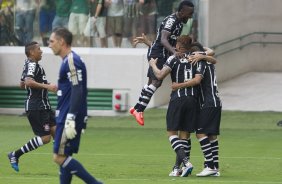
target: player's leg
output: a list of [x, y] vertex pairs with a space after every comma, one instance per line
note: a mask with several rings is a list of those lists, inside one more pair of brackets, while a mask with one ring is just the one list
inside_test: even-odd
[[73, 174], [80, 178], [81, 179], [86, 183], [93, 184], [101, 184], [101, 182], [97, 181], [83, 166], [79, 161], [75, 159], [70, 156], [54, 154], [54, 160], [60, 167], [60, 183], [63, 184], [69, 184], [70, 180], [71, 182], [72, 177], [71, 175]]
[[28, 111], [27, 114], [29, 121], [35, 135], [38, 135], [36, 136], [31, 139], [24, 145], [18, 149], [14, 151], [9, 153], [8, 156], [10, 163], [12, 167], [15, 171], [19, 171], [18, 162], [19, 162], [19, 158], [24, 154], [34, 150], [45, 144], [49, 143], [51, 138], [50, 130], [49, 113], [46, 111]]
[[213, 108], [212, 113], [213, 111], [211, 120], [212, 118], [210, 125], [210, 130], [208, 133], [209, 140], [210, 140], [213, 157], [214, 165], [217, 172], [214, 176], [220, 176], [219, 167], [219, 145], [218, 136], [220, 132], [221, 111], [221, 107], [215, 107], [217, 108]]
[[214, 166], [217, 171], [217, 173], [213, 176], [220, 176], [219, 167], [219, 146], [218, 137], [215, 135], [210, 135], [208, 136], [211, 144], [211, 148], [213, 157]]
[[[60, 167], [60, 182], [64, 184], [68, 183], [71, 179], [71, 175], [75, 175], [81, 179], [86, 183], [97, 184], [101, 184], [101, 182], [97, 181], [83, 166], [79, 161], [71, 157], [72, 154], [78, 152], [82, 127], [83, 121], [83, 117], [80, 121], [76, 119], [76, 128], [77, 134], [75, 138], [70, 140], [65, 137], [64, 128], [64, 123], [58, 123], [56, 129], [55, 141], [54, 146], [54, 154], [53, 158], [54, 162], [58, 164]], [[65, 146], [68, 145], [70, 146]]]
[[191, 174], [193, 168], [192, 164], [191, 164], [180, 139], [178, 135], [178, 131], [181, 130], [181, 139], [188, 139], [190, 136], [188, 129], [188, 128], [183, 126], [183, 116], [182, 105], [186, 103], [180, 98], [170, 101], [170, 102], [168, 107], [166, 119], [167, 123], [167, 132], [172, 149], [175, 151], [177, 159], [176, 160], [175, 168], [172, 169], [179, 169], [179, 160], [183, 163], [183, 167], [181, 175], [182, 177], [186, 177], [190, 174]]
[[205, 159], [205, 165], [203, 171], [196, 175], [199, 176], [209, 176], [215, 174], [217, 171], [214, 167], [213, 157], [211, 144], [209, 139], [207, 135], [213, 131], [213, 122], [214, 112], [213, 108], [206, 108], [201, 110], [199, 116], [197, 124], [196, 133], [196, 135], [201, 146], [202, 151]]
[[148, 105], [152, 97], [158, 88], [161, 86], [162, 82], [162, 81], [154, 79], [152, 79], [152, 83], [147, 86], [144, 90], [143, 94], [140, 99], [140, 104], [138, 110], [137, 108], [137, 112], [144, 112]]

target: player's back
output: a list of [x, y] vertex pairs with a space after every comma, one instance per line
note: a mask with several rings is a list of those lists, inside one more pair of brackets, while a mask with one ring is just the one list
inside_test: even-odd
[[200, 101], [201, 105], [203, 108], [208, 107], [217, 107], [221, 106], [221, 101], [219, 97], [218, 90], [217, 81], [215, 72], [215, 68], [214, 64], [208, 62], [202, 61], [203, 69], [203, 78], [200, 85]]

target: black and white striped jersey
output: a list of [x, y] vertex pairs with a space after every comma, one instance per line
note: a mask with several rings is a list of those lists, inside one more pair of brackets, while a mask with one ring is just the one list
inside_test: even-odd
[[220, 100], [219, 95], [215, 71], [215, 66], [211, 63], [203, 61], [200, 61], [198, 64], [197, 70], [197, 74], [201, 74], [203, 77], [203, 78], [200, 85], [200, 96], [199, 96], [201, 108], [212, 107], [219, 107], [222, 105]]
[[157, 31], [157, 33], [156, 40], [154, 41], [149, 49], [148, 54], [148, 59], [151, 58], [162, 58], [166, 59], [172, 54], [162, 45], [161, 40], [161, 32], [164, 30], [169, 32], [170, 34], [168, 41], [173, 48], [174, 46], [175, 48], [177, 39], [180, 35], [183, 27], [183, 22], [178, 19], [175, 13], [173, 13], [165, 18], [162, 22], [160, 26]]
[[[165, 64], [165, 66], [169, 67], [171, 70], [171, 74], [170, 72], [172, 82], [181, 83], [185, 82], [194, 78], [196, 73], [197, 67], [197, 66], [190, 63], [186, 58], [182, 58], [180, 59], [174, 56], [174, 55], [169, 57]], [[173, 100], [180, 97], [187, 96], [193, 96], [197, 99], [199, 90], [198, 86], [196, 86], [192, 87], [182, 88], [175, 91], [172, 91], [171, 96], [171, 100]]]
[[[51, 109], [51, 106], [48, 97], [48, 93], [47, 89], [39, 89], [27, 87], [26, 89], [27, 91], [27, 97], [25, 103], [25, 109], [26, 111], [31, 110], [40, 110]], [[35, 62], [30, 60], [26, 60], [25, 63], [24, 68], [21, 79], [23, 82], [25, 78], [28, 77], [39, 83], [42, 83], [47, 84], [47, 81], [44, 69], [39, 64]]]

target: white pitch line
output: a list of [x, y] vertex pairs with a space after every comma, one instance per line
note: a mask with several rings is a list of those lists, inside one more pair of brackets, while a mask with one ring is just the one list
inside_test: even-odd
[[[222, 158], [225, 159], [255, 159], [272, 160], [281, 160], [282, 158], [276, 157], [226, 157], [220, 156], [221, 160]], [[79, 153], [79, 155], [96, 156], [118, 156], [125, 157], [132, 156], [129, 154], [103, 154], [87, 153]], [[159, 155], [155, 154], [149, 155], [145, 155], [143, 154], [139, 155], [134, 154], [135, 158], [136, 156], [141, 157], [171, 157], [175, 155]], [[28, 154], [41, 155], [52, 155], [52, 153], [30, 153]], [[192, 156], [195, 157], [203, 157], [201, 156]]]
[[[187, 180], [177, 180], [177, 178], [175, 179], [159, 179], [153, 178], [155, 179], [139, 178], [121, 178], [109, 179], [105, 179], [104, 182], [109, 181], [149, 181], [155, 181], [153, 182], [160, 181], [175, 181], [183, 183], [187, 183], [187, 181], [191, 182], [202, 183], [240, 183], [247, 183], [266, 184], [282, 184], [282, 182], [268, 181], [236, 181], [232, 180], [228, 181], [221, 181], [217, 180], [213, 181], [209, 180], [210, 181], [198, 179], [192, 179], [188, 177]], [[0, 177], [0, 181], [2, 179], [8, 180], [6, 179], [17, 180], [42, 180], [42, 178], [40, 177], [36, 178], [32, 177], [20, 177], [16, 176], [18, 177]], [[50, 178], [46, 177], [44, 177], [44, 180], [50, 180], [57, 179], [57, 177]], [[98, 179], [103, 181], [103, 179], [97, 178]]]

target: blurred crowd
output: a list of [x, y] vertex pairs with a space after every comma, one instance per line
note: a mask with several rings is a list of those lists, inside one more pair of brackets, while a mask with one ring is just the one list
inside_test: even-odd
[[[0, 0], [0, 45], [7, 45], [22, 46], [34, 40], [40, 43], [44, 46], [48, 46], [48, 42], [51, 31], [58, 27], [66, 27], [73, 33], [74, 37], [73, 46], [82, 47], [109, 47], [108, 42], [110, 38], [114, 47], [122, 47], [122, 43], [125, 39], [128, 42], [127, 47], [134, 47], [133, 42], [133, 38], [145, 33], [151, 41], [156, 37], [157, 29], [165, 17], [176, 11], [178, 5], [181, 0]], [[197, 39], [197, 26], [198, 0], [191, 0], [195, 6], [194, 17], [185, 26], [183, 32], [192, 36], [195, 42]]]

